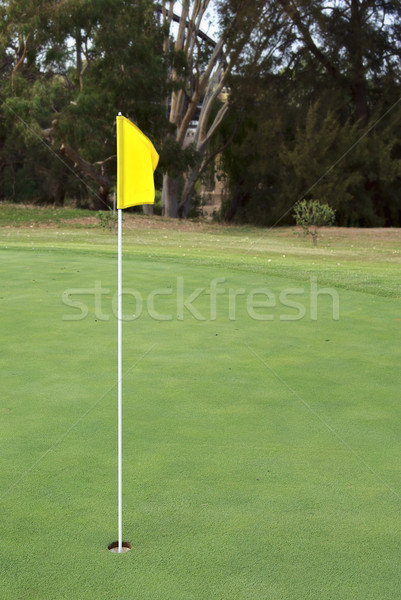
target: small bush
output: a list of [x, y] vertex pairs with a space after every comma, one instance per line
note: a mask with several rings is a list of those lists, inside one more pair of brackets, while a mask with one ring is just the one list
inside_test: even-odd
[[322, 204], [317, 200], [301, 200], [295, 205], [293, 215], [297, 225], [302, 227], [305, 235], [311, 235], [315, 246], [317, 246], [318, 228], [324, 226], [333, 226], [335, 219], [335, 210], [327, 204]]
[[107, 210], [109, 211], [97, 211], [96, 215], [99, 221], [99, 225], [104, 229], [108, 229], [111, 231], [113, 227], [113, 226], [116, 222], [116, 217], [111, 210]]

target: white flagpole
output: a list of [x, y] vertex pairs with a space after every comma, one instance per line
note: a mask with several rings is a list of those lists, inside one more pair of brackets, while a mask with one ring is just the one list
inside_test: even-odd
[[122, 553], [122, 210], [118, 208], [118, 552]]

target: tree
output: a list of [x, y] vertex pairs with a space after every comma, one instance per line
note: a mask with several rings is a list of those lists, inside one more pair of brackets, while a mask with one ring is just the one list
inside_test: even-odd
[[335, 211], [327, 204], [323, 204], [316, 200], [303, 200], [298, 202], [297, 202], [294, 208], [294, 216], [296, 224], [302, 228], [305, 235], [311, 235], [312, 237], [314, 246], [317, 247], [318, 231], [319, 228], [325, 226], [331, 226], [334, 224], [335, 216]]
[[[1, 3], [4, 20], [0, 25], [0, 54], [3, 58], [3, 68], [1, 72], [5, 119], [2, 125], [4, 144], [18, 146], [18, 153], [11, 154], [0, 148], [0, 165], [11, 173], [31, 165], [31, 179], [46, 182], [54, 171], [55, 178], [63, 188], [59, 198], [69, 189], [75, 194], [87, 195], [94, 182], [97, 189], [91, 193], [93, 208], [100, 209], [107, 207], [108, 194], [114, 179], [115, 165], [115, 116], [119, 110], [140, 123], [142, 128], [153, 136], [162, 136], [167, 122], [162, 105], [166, 92], [166, 69], [162, 52], [163, 36], [150, 0], [70, 0], [66, 2], [34, 2], [15, 0]], [[49, 177], [42, 177], [45, 170], [49, 171]], [[51, 184], [46, 191], [50, 195]], [[80, 179], [73, 177], [74, 171]]]
[[[395, 191], [399, 187], [400, 159], [399, 142], [400, 126], [399, 83], [397, 24], [398, 4], [379, 5], [373, 2], [334, 3], [281, 1], [288, 28], [283, 34], [287, 41], [278, 63], [273, 63], [236, 87], [237, 114], [247, 111], [250, 124], [245, 134], [235, 139], [233, 145], [224, 152], [224, 164], [228, 174], [227, 198], [221, 215], [227, 219], [249, 220], [262, 225], [290, 222], [293, 204], [300, 199], [320, 199], [337, 209], [338, 224], [366, 226], [400, 224], [400, 201]], [[256, 92], [252, 100], [246, 92], [247, 86]], [[361, 44], [354, 44], [358, 30]]]
[[399, 63], [399, 18], [401, 14], [401, 5], [397, 2], [384, 2], [380, 0], [352, 0], [326, 3], [321, 0], [279, 0], [280, 5], [292, 23], [297, 33], [297, 45], [296, 54], [304, 56], [308, 54], [328, 75], [335, 84], [352, 102], [355, 117], [359, 120], [362, 126], [367, 124], [370, 117], [376, 82], [382, 87], [384, 74], [390, 74], [399, 81], [400, 72]]
[[43, 126], [50, 123], [54, 115], [53, 107], [63, 102], [63, 87], [52, 69], [50, 53], [55, 57], [56, 49], [51, 38], [51, 24], [59, 13], [55, 2], [27, 2], [2, 2], [0, 6], [0, 70], [2, 113], [0, 124], [0, 162], [3, 175], [2, 193], [11, 196], [18, 194], [19, 198], [25, 195], [39, 199], [46, 197], [58, 203], [62, 203], [65, 183], [59, 161], [43, 147], [40, 134]]
[[185, 217], [190, 213], [195, 186], [217, 164], [227, 181], [222, 216], [228, 220], [248, 220], [265, 226], [290, 221], [295, 201], [320, 199], [335, 208], [339, 225], [401, 225], [401, 202], [398, 191], [401, 180], [401, 124], [399, 46], [401, 4], [366, 0], [341, 0], [327, 4], [317, 0], [244, 1], [232, 0], [171, 0], [158, 3], [147, 0], [0, 0], [0, 157], [0, 196], [62, 203], [67, 194], [98, 209], [107, 206], [109, 191], [115, 183], [115, 116], [119, 110], [133, 120], [154, 140], [161, 156], [156, 185], [162, 188], [165, 215]]
[[[269, 45], [269, 40], [259, 34], [272, 14], [270, 2], [232, 2], [213, 3], [209, 0], [197, 1], [184, 0], [173, 46], [170, 37], [176, 2], [163, 2], [161, 8], [165, 33], [164, 51], [171, 54], [171, 93], [169, 105], [170, 137], [168, 144], [169, 151], [174, 153], [176, 160], [166, 167], [163, 182], [163, 193], [162, 197], [165, 214], [172, 217], [184, 217], [188, 214], [195, 184], [208, 164], [221, 149], [215, 147], [212, 157], [208, 152], [212, 140], [222, 123], [229, 109], [229, 104], [225, 91], [234, 70], [240, 71], [243, 60], [257, 61]], [[219, 20], [219, 28], [215, 43], [202, 31], [213, 16]], [[193, 141], [189, 151], [185, 149], [188, 129], [194, 127]]]

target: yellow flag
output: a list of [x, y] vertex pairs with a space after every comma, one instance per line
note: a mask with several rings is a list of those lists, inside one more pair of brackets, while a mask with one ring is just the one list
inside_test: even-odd
[[123, 209], [132, 206], [154, 203], [155, 193], [153, 173], [158, 163], [159, 156], [150, 140], [142, 133], [140, 129], [124, 116], [117, 116], [117, 209]]

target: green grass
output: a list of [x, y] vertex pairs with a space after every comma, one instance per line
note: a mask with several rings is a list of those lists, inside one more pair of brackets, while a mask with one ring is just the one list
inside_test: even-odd
[[[1, 597], [11, 600], [107, 599], [121, 597], [151, 600], [393, 600], [399, 596], [399, 569], [401, 476], [400, 343], [399, 232], [347, 234], [326, 232], [317, 250], [289, 230], [262, 231], [250, 228], [188, 227], [126, 218], [124, 240], [124, 287], [135, 289], [144, 302], [141, 316], [124, 324], [124, 538], [133, 543], [133, 551], [121, 556], [110, 554], [106, 546], [117, 537], [116, 490], [116, 321], [112, 313], [112, 298], [116, 289], [115, 236], [98, 229], [7, 227], [0, 231], [0, 305], [2, 393], [0, 400], [1, 445], [0, 464], [1, 539], [0, 560]], [[62, 303], [62, 291], [93, 288], [97, 280], [104, 288], [100, 317], [92, 294], [70, 296], [87, 304], [89, 312], [84, 320], [66, 320], [80, 311]], [[310, 318], [311, 276], [316, 278], [319, 290], [330, 285], [339, 297], [340, 319], [334, 320], [330, 295], [318, 296], [318, 319]], [[269, 289], [277, 305], [253, 309], [270, 320], [254, 320], [245, 306], [247, 296], [260, 287]], [[279, 294], [296, 287], [299, 293], [290, 297], [305, 308], [305, 317], [294, 321], [298, 309], [282, 306]], [[206, 320], [197, 320], [179, 299], [181, 284], [185, 299], [201, 287], [192, 307]], [[208, 291], [215, 277], [223, 278], [214, 316]], [[157, 287], [154, 309], [172, 320], [152, 320], [146, 302]], [[132, 295], [124, 296], [124, 314], [138, 316], [140, 308]], [[229, 313], [229, 290], [245, 290], [237, 296], [235, 317]]]
[[[87, 226], [91, 226], [90, 221], [90, 217], [94, 217], [94, 213], [90, 213], [88, 210], [71, 208], [59, 208], [51, 206], [39, 206], [29, 205], [29, 206], [10, 203], [0, 202], [0, 227], [4, 227], [8, 226], [15, 227], [35, 225], [42, 224], [43, 225], [55, 224], [63, 226], [69, 221], [78, 219], [87, 221]], [[67, 223], [70, 227], [72, 223]]]

